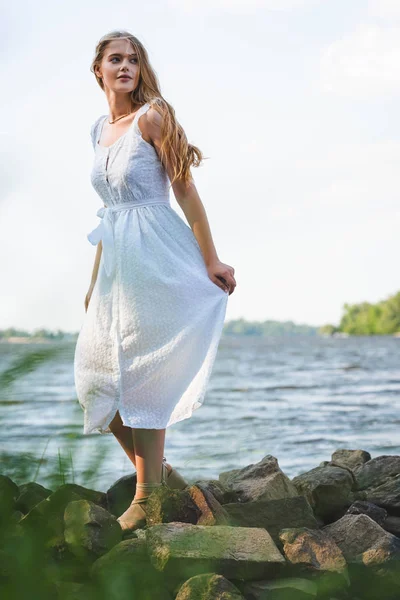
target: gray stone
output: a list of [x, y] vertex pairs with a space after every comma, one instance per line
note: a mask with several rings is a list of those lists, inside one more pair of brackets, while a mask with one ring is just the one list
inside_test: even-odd
[[122, 531], [120, 526], [115, 517], [101, 507], [93, 503], [86, 500], [77, 500], [69, 503], [65, 509], [64, 518], [65, 527], [64, 536], [66, 542], [70, 550], [76, 555], [80, 557], [87, 557], [95, 559], [109, 551], [114, 546], [120, 542], [122, 538]]
[[388, 516], [382, 525], [383, 528], [397, 537], [400, 538], [400, 517], [396, 516]]
[[200, 485], [202, 489], [207, 489], [216, 499], [221, 505], [238, 501], [238, 495], [234, 490], [226, 489], [219, 480], [196, 480], [193, 485]]
[[336, 543], [342, 551], [344, 556], [348, 562], [359, 562], [365, 565], [380, 564], [389, 561], [396, 561], [400, 560], [400, 540], [386, 531], [367, 515], [346, 515], [336, 522], [324, 527], [323, 531], [329, 535]]
[[187, 579], [198, 574], [213, 572], [220, 574], [228, 579], [237, 578], [246, 580], [263, 578], [276, 575], [285, 564], [285, 560], [279, 551], [268, 532], [261, 528], [251, 528], [220, 526], [212, 527], [179, 523], [168, 523], [154, 526], [146, 530], [146, 535], [148, 550], [152, 563], [156, 569], [171, 577]]
[[373, 503], [386, 510], [390, 513], [400, 515], [400, 474], [388, 478], [386, 482], [376, 487], [372, 487], [362, 491], [367, 501]]
[[0, 475], [0, 506], [2, 515], [0, 515], [0, 522], [4, 516], [5, 519], [14, 512], [16, 508], [16, 501], [18, 497], [19, 493], [19, 489], [18, 485], [14, 483], [10, 477], [2, 475]]
[[107, 501], [107, 509], [109, 512], [117, 517], [123, 513], [129, 506], [133, 499], [136, 492], [136, 487], [137, 477], [136, 472], [120, 478], [110, 486], [106, 493]]
[[171, 596], [164, 584], [164, 577], [152, 565], [148, 554], [145, 540], [135, 538], [121, 541], [108, 552], [94, 562], [90, 570], [91, 579], [102, 587], [102, 598], [119, 598], [123, 600], [133, 599], [138, 600], [144, 599], [165, 600], [172, 600]]
[[258, 463], [249, 465], [241, 469], [237, 469], [221, 473], [219, 476], [220, 481], [225, 488], [236, 492], [239, 502], [246, 502], [260, 500], [271, 500], [298, 496], [299, 494], [295, 487], [287, 476], [283, 473], [279, 467], [277, 459], [271, 455], [267, 455]]
[[254, 581], [245, 583], [240, 587], [247, 600], [310, 600], [317, 598], [318, 588], [315, 582], [302, 578], [291, 577], [272, 581]]
[[263, 527], [268, 531], [279, 549], [281, 545], [279, 534], [280, 530], [284, 528], [301, 527], [307, 527], [311, 529], [318, 529], [319, 525], [307, 500], [304, 495], [276, 500], [268, 500], [245, 503], [237, 503], [225, 504], [224, 506], [229, 518], [229, 525], [233, 526], [252, 527]]
[[194, 576], [188, 579], [179, 589], [178, 593], [175, 598], [175, 600], [206, 600], [245, 600], [243, 596], [236, 586], [235, 586], [227, 579], [221, 575], [214, 573], [207, 573]]
[[313, 577], [316, 584], [318, 597], [326, 597], [328, 593], [341, 593], [348, 589], [350, 581], [345, 558], [339, 547], [331, 537], [322, 531], [318, 531], [306, 528], [293, 528], [291, 529], [283, 529], [280, 534], [280, 538], [283, 543], [284, 554], [290, 566], [286, 570], [288, 574]]
[[72, 582], [59, 580], [55, 580], [54, 583], [58, 594], [58, 598], [68, 598], [68, 600], [81, 600], [85, 597], [86, 585], [82, 583], [76, 582]]
[[91, 490], [75, 484], [67, 484], [61, 486], [54, 492], [35, 506], [19, 521], [19, 525], [24, 529], [33, 529], [37, 535], [49, 540], [49, 543], [53, 545], [59, 539], [63, 540], [64, 522], [64, 512], [66, 507], [69, 502], [85, 499], [106, 508], [106, 497], [104, 493]]
[[22, 512], [22, 513], [26, 514], [35, 506], [40, 502], [45, 499], [52, 494], [52, 491], [35, 482], [29, 482], [19, 486], [19, 493], [18, 497], [16, 501], [16, 508]]
[[[209, 490], [208, 488], [200, 483], [193, 485], [187, 489], [187, 491], [199, 512], [199, 516], [196, 522], [197, 525], [206, 525], [210, 526], [219, 525], [228, 525], [228, 515], [226, 511]], [[174, 519], [175, 522], [178, 519]]]
[[387, 480], [400, 475], [400, 456], [392, 455], [381, 455], [367, 462], [360, 467], [354, 470], [356, 478], [358, 490], [365, 490], [369, 488], [375, 489], [382, 485], [387, 483]]
[[306, 497], [314, 511], [316, 517], [322, 519], [325, 523], [332, 521], [341, 516], [348, 509], [355, 499], [355, 484], [353, 476], [346, 468], [329, 466], [318, 467], [294, 477], [292, 481], [298, 492]]
[[363, 465], [371, 459], [370, 453], [363, 450], [337, 449], [331, 456], [331, 461], [338, 465], [350, 468], [352, 470], [359, 467]]
[[318, 531], [303, 527], [297, 528], [283, 529], [280, 534], [280, 538], [283, 544], [283, 549], [286, 559], [293, 565], [299, 564], [316, 570], [345, 572], [347, 566], [345, 558], [340, 548], [330, 536], [324, 531]]
[[201, 511], [196, 505], [192, 498], [188, 486], [183, 490], [172, 489], [166, 486], [162, 486], [151, 493], [146, 504], [146, 525], [150, 527], [158, 524], [179, 521], [179, 522], [196, 524], [201, 515]]
[[355, 501], [349, 508], [345, 514], [366, 514], [377, 523], [382, 527], [387, 517], [387, 511], [373, 503], [365, 501]]

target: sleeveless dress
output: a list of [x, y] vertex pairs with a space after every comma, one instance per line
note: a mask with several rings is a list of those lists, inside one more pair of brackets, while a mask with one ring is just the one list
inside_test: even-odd
[[74, 378], [78, 401], [84, 412], [83, 433], [112, 433], [108, 426], [118, 410], [124, 425], [134, 428], [163, 429], [191, 416], [194, 410], [202, 405], [222, 332], [229, 295], [209, 278], [200, 248], [192, 230], [170, 205], [168, 175], [153, 146], [142, 137], [137, 121], [152, 105], [148, 102], [139, 109], [127, 132], [108, 148], [98, 144], [107, 114], [99, 117], [90, 130], [95, 153], [90, 181], [104, 204], [97, 212], [101, 220], [98, 225], [87, 237], [94, 246], [102, 240], [102, 251], [97, 278], [76, 344], [74, 358]]

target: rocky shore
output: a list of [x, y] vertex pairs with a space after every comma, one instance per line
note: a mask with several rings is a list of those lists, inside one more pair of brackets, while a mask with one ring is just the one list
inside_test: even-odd
[[311, 470], [289, 479], [280, 468], [276, 458], [268, 454], [259, 462], [239, 469], [221, 473], [218, 480], [197, 480], [181, 491], [163, 487], [154, 491], [148, 502], [146, 527], [124, 535], [116, 519], [127, 508], [135, 492], [136, 475], [125, 476], [114, 483], [106, 492], [91, 490], [75, 484], [66, 484], [53, 491], [31, 482], [18, 485], [5, 475], [0, 476], [0, 495], [1, 501], [0, 594], [2, 598], [26, 597], [46, 599], [169, 600], [399, 600], [400, 596], [400, 456], [384, 455], [372, 459], [367, 451], [339, 449], [331, 457]]

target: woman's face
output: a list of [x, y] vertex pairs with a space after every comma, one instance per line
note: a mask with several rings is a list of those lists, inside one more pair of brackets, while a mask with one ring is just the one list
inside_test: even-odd
[[[136, 88], [139, 77], [139, 72], [138, 57], [131, 43], [127, 40], [113, 40], [107, 45], [100, 67], [97, 67], [97, 74], [102, 77], [104, 86], [117, 93], [129, 93]], [[122, 74], [128, 78], [121, 78]]]

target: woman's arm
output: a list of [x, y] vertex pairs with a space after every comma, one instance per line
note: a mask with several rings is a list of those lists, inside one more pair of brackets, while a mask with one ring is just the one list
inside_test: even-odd
[[[93, 268], [91, 281], [90, 288], [93, 288], [96, 282], [98, 274], [99, 266], [102, 250], [102, 243], [101, 239], [97, 245], [97, 246], [94, 265]], [[103, 207], [106, 207], [105, 203]]]
[[100, 260], [102, 251], [102, 244], [101, 239], [97, 245], [97, 247], [94, 264], [93, 268], [91, 281], [88, 292], [85, 297], [84, 305], [85, 307], [85, 311], [87, 312], [92, 293], [96, 282], [98, 273]]
[[[221, 262], [218, 257], [216, 249], [213, 241], [209, 223], [204, 206], [200, 198], [193, 180], [188, 184], [181, 180], [177, 180], [172, 185], [175, 197], [185, 216], [199, 244], [210, 279], [217, 285], [231, 294], [235, 290], [236, 282], [234, 276], [234, 268]], [[141, 127], [143, 131], [143, 137], [147, 136], [152, 142], [159, 157], [160, 157], [161, 135], [161, 131], [162, 117], [158, 112], [151, 108], [141, 117]], [[163, 163], [171, 182], [174, 176], [168, 164]]]
[[99, 267], [100, 260], [102, 251], [102, 242], [101, 239], [97, 245], [96, 251], [95, 260], [92, 273], [91, 283], [90, 285], [94, 287], [95, 283], [96, 283]]

